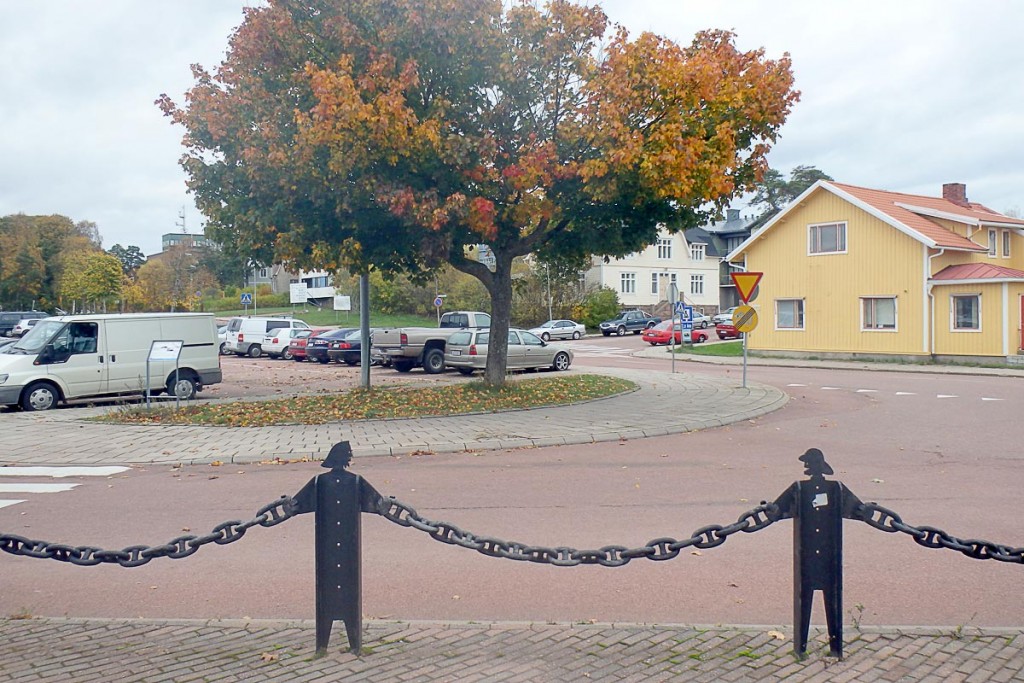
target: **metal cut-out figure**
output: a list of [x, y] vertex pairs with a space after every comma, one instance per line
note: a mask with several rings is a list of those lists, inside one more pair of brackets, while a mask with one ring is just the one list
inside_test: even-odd
[[344, 621], [351, 652], [359, 654], [361, 647], [361, 512], [378, 512], [383, 497], [361, 477], [345, 470], [351, 462], [352, 452], [348, 441], [336, 444], [322, 464], [329, 472], [314, 477], [296, 495], [296, 514], [315, 511], [316, 612], [316, 648], [318, 655], [326, 651], [334, 620]]
[[826, 620], [829, 637], [830, 655], [842, 658], [842, 518], [853, 518], [854, 512], [861, 503], [860, 499], [839, 481], [825, 480], [825, 476], [834, 474], [820, 450], [811, 448], [798, 459], [804, 463], [808, 480], [794, 482], [775, 502], [779, 509], [779, 519], [792, 518], [794, 522], [794, 648], [799, 657], [805, 657], [814, 591], [821, 590], [824, 596]]

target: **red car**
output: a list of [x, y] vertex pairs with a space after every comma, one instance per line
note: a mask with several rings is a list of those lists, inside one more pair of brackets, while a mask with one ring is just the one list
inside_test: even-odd
[[293, 338], [289, 345], [291, 356], [295, 361], [300, 362], [306, 360], [306, 346], [309, 337], [317, 335], [329, 330], [326, 329], [313, 329], [307, 334], [301, 337]]
[[[672, 334], [669, 330], [673, 323], [669, 320], [660, 323], [643, 331], [642, 336], [643, 341], [650, 343], [653, 346], [661, 344], [668, 344], [672, 343]], [[682, 344], [681, 323], [676, 322], [674, 328], [675, 344]]]
[[739, 333], [734, 325], [727, 323], [718, 323], [716, 326], [716, 331], [718, 338], [722, 340], [726, 339], [735, 338], [737, 339], [742, 337], [742, 333]]

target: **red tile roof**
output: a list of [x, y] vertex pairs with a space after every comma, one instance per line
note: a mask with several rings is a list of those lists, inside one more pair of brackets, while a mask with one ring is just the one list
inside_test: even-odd
[[1014, 269], [1002, 266], [985, 263], [968, 263], [948, 266], [933, 276], [932, 280], [952, 281], [967, 280], [1004, 280], [1009, 279], [1024, 280], [1024, 271]]

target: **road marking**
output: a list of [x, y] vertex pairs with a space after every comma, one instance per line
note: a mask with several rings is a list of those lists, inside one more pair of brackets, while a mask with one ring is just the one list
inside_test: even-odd
[[5, 483], [0, 482], [0, 493], [54, 493], [70, 491], [80, 484], [76, 484], [23, 483], [25, 484]]
[[808, 385], [804, 384], [793, 383], [786, 386], [791, 387], [805, 387]]
[[820, 388], [827, 391], [834, 390], [840, 390], [840, 388], [838, 387], [824, 386]]
[[939, 394], [935, 397], [939, 399], [954, 398], [958, 398], [958, 396], [956, 395], [949, 395]]
[[877, 393], [878, 390], [872, 389], [858, 389], [857, 388], [856, 393]]
[[75, 476], [109, 476], [129, 470], [131, 468], [120, 466], [85, 466], [77, 467], [73, 466], [63, 467], [29, 466], [12, 466], [10, 467], [0, 467], [0, 477], [13, 476], [20, 476], [43, 477], [61, 478]]
[[1001, 401], [1005, 399], [998, 398], [982, 397], [981, 401]]
[[0, 499], [0, 508], [6, 507], [20, 503], [25, 502], [24, 500], [6, 500]]
[[914, 392], [896, 392], [897, 397], [898, 396], [909, 396], [918, 395]]

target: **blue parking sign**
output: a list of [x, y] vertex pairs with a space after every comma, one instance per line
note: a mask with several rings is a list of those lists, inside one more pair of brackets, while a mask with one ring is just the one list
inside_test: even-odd
[[245, 292], [241, 294], [240, 299], [240, 303], [244, 305], [252, 304], [252, 294]]

